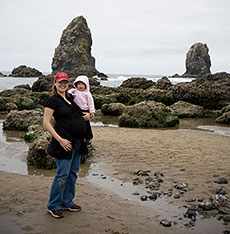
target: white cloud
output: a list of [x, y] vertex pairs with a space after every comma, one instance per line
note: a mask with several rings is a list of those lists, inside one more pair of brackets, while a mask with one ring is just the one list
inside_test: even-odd
[[34, 67], [42, 71], [51, 71], [51, 64], [54, 51], [58, 44], [62, 33], [72, 19], [80, 15], [85, 17], [92, 34], [93, 43], [92, 54], [96, 60], [97, 70], [107, 73], [172, 74], [177, 73], [182, 74], [185, 70], [185, 56], [191, 45], [197, 42], [207, 43], [212, 61], [211, 72], [224, 71], [230, 72], [229, 62], [230, 58], [230, 22], [229, 18], [230, 2], [226, 0], [195, 0], [191, 1], [181, 0], [163, 0], [159, 1], [153, 0], [110, 0], [100, 0], [96, 1], [90, 0], [79, 1], [75, 0], [19, 0], [1, 0], [0, 28], [1, 32], [0, 45], [0, 70], [11, 70], [15, 67], [24, 64]]

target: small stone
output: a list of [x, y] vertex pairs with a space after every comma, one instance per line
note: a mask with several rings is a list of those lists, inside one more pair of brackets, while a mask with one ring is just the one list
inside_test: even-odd
[[156, 192], [153, 192], [149, 197], [150, 200], [156, 200], [158, 195]]
[[230, 216], [224, 216], [223, 219], [224, 222], [230, 222]]
[[136, 191], [131, 194], [133, 195], [140, 195], [140, 193]]
[[221, 177], [219, 178], [215, 181], [213, 182], [220, 184], [228, 184], [228, 181], [225, 177]]
[[155, 171], [154, 176], [159, 177], [164, 177], [164, 174], [160, 172], [156, 172]]
[[141, 196], [140, 200], [141, 198], [141, 201], [146, 201], [147, 200], [147, 196], [146, 195], [142, 195], [144, 196]]
[[183, 168], [181, 168], [180, 171], [184, 172], [186, 170]]
[[174, 197], [174, 199], [177, 199], [181, 198], [181, 194], [175, 194]]
[[191, 200], [186, 200], [184, 201], [190, 203], [191, 202], [195, 202], [197, 200], [195, 199], [189, 199]]
[[230, 234], [230, 230], [226, 230], [222, 232], [225, 234]]
[[196, 221], [196, 215], [197, 215], [195, 210], [188, 208], [184, 215], [185, 218], [189, 218], [193, 221]]
[[164, 219], [160, 221], [160, 225], [161, 224], [165, 227], [171, 227], [172, 221], [168, 221], [167, 219]]
[[230, 209], [224, 208], [219, 208], [218, 211], [219, 209], [219, 213], [224, 214], [229, 214], [230, 216]]
[[224, 189], [222, 188], [217, 188], [216, 190], [216, 194], [218, 194], [225, 195], [226, 193]]

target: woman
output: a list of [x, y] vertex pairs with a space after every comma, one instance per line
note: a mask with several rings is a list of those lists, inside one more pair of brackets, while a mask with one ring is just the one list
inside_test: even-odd
[[[57, 171], [51, 188], [49, 201], [47, 205], [49, 214], [56, 218], [62, 218], [63, 216], [62, 210], [76, 211], [80, 211], [81, 207], [73, 202], [75, 195], [75, 185], [77, 178], [77, 172], [79, 171], [81, 158], [81, 154], [86, 153], [86, 147], [83, 140], [86, 134], [86, 127], [85, 120], [89, 120], [89, 113], [82, 113], [80, 109], [73, 101], [73, 97], [67, 93], [68, 89], [69, 79], [67, 73], [61, 72], [56, 74], [53, 87], [53, 95], [49, 97], [45, 105], [43, 124], [45, 128], [49, 131], [52, 136], [52, 139], [47, 150], [50, 155], [56, 158]], [[55, 127], [52, 126], [51, 121], [52, 115], [55, 120]]]

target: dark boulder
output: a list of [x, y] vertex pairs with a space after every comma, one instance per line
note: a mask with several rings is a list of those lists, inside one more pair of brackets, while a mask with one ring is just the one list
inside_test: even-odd
[[32, 87], [32, 91], [35, 92], [49, 91], [51, 90], [54, 79], [54, 76], [49, 75], [47, 76], [41, 76], [33, 83]]
[[1, 72], [0, 73], [0, 77], [7, 77], [7, 75], [6, 75]]
[[123, 82], [120, 86], [120, 87], [125, 88], [133, 88], [142, 89], [146, 89], [156, 84], [153, 81], [149, 80], [148, 80], [145, 78], [130, 78], [124, 81]]
[[206, 75], [201, 78], [191, 81], [192, 82], [181, 83], [174, 85], [171, 90], [172, 90], [175, 101], [183, 101], [202, 106], [207, 109], [213, 109], [217, 110], [222, 108], [225, 106], [230, 104], [230, 74], [223, 72], [222, 73], [210, 74]]
[[24, 65], [22, 65], [18, 67], [13, 69], [10, 75], [8, 76], [15, 77], [38, 77], [44, 75], [41, 72], [34, 68], [31, 68]]

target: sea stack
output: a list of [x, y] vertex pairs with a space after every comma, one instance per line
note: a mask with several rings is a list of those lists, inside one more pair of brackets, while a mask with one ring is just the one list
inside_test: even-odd
[[194, 43], [189, 50], [186, 55], [186, 72], [181, 76], [186, 77], [198, 77], [202, 76], [206, 74], [210, 74], [211, 72], [210, 73], [211, 62], [209, 54], [209, 50], [206, 44], [198, 43]]
[[96, 75], [100, 76], [101, 73], [98, 72], [95, 67], [95, 58], [91, 55], [91, 51], [92, 41], [90, 29], [88, 27], [86, 20], [82, 15], [78, 17], [74, 18], [71, 22], [63, 32], [58, 46], [55, 50], [55, 53], [52, 62], [52, 73], [54, 74], [58, 72], [66, 72], [70, 76], [75, 77], [82, 74], [89, 76], [87, 77], [92, 77]]

